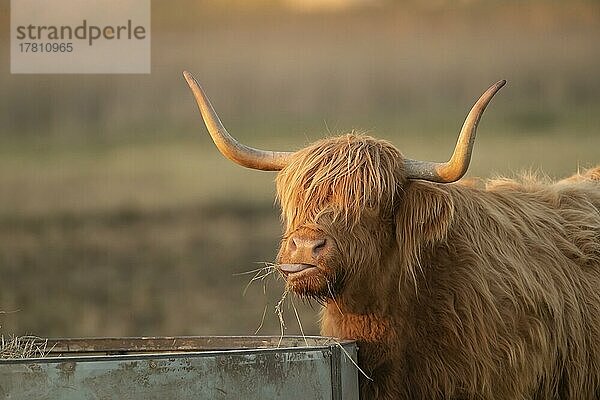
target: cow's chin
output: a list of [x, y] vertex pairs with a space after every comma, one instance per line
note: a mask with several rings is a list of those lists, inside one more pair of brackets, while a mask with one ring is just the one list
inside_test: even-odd
[[309, 298], [322, 299], [329, 297], [329, 291], [328, 280], [325, 272], [318, 266], [310, 265], [296, 272], [289, 273], [284, 273], [286, 281], [286, 286], [287, 290], [301, 297]]

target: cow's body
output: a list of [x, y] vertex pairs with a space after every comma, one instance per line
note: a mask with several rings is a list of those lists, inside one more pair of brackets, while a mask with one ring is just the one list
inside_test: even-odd
[[295, 152], [274, 152], [249, 148], [233, 139], [224, 128], [201, 88], [189, 73], [185, 73], [213, 141], [224, 155], [242, 166], [264, 170], [277, 170], [277, 191], [285, 227], [276, 266], [285, 277], [287, 289], [302, 297], [314, 298], [323, 302], [322, 334], [359, 341], [359, 365], [372, 380], [361, 377], [362, 399], [487, 399], [534, 400], [551, 399], [588, 400], [600, 398], [600, 167], [553, 184], [533, 179], [491, 181], [484, 189], [468, 183], [447, 184], [459, 180], [467, 170], [479, 119], [492, 97], [506, 83], [502, 80], [489, 88], [473, 106], [461, 130], [455, 151], [448, 162], [438, 163], [406, 159], [391, 143], [356, 134], [323, 139]]

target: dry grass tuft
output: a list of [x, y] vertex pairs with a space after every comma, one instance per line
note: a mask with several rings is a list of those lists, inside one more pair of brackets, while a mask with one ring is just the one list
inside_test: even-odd
[[37, 358], [46, 358], [53, 348], [48, 348], [48, 339], [44, 339], [36, 336], [18, 336], [12, 335], [7, 338], [2, 334], [0, 337], [0, 359], [14, 359]]

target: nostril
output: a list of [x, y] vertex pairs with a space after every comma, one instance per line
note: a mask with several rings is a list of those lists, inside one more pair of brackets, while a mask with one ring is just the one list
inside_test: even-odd
[[316, 241], [315, 242], [313, 248], [313, 253], [315, 256], [319, 254], [321, 251], [326, 245], [326, 239], [321, 239]]
[[298, 245], [296, 241], [296, 238], [290, 238], [292, 239], [288, 241], [288, 246], [290, 251], [294, 251], [296, 250]]

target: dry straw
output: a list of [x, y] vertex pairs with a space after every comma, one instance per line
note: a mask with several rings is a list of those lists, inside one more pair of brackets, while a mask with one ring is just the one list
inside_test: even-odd
[[53, 348], [48, 348], [48, 339], [44, 339], [34, 336], [18, 336], [12, 335], [8, 337], [1, 335], [0, 338], [0, 359], [15, 359], [38, 358], [46, 358]]

